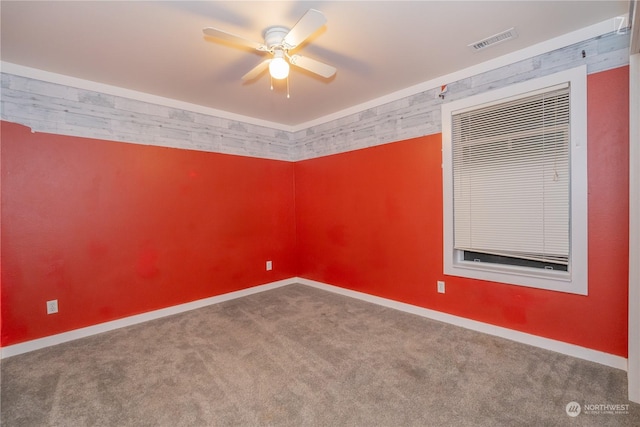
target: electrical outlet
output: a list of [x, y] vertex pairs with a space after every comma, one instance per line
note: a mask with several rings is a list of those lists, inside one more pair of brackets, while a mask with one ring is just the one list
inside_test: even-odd
[[47, 312], [47, 314], [53, 314], [58, 312], [58, 300], [51, 300], [46, 302]]
[[266, 261], [266, 270], [268, 271], [272, 270], [273, 267], [272, 262], [273, 261]]
[[445, 293], [445, 282], [443, 281], [437, 281], [437, 292], [440, 293]]

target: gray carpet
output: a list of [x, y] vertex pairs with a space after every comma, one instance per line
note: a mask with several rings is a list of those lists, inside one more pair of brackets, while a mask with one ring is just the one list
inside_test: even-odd
[[[1, 426], [334, 426], [496, 426], [545, 425], [640, 426], [640, 406], [626, 400], [626, 372], [471, 331], [301, 285], [293, 285], [5, 359], [1, 364]], [[594, 405], [629, 405], [627, 414], [594, 413]], [[568, 417], [565, 408], [573, 400], [584, 407], [577, 417]]]

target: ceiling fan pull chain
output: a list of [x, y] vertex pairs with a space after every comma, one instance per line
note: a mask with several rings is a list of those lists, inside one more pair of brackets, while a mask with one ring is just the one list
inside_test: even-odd
[[288, 75], [286, 79], [287, 87], [287, 99], [291, 98], [290, 97], [289, 88], [289, 77]]
[[272, 92], [274, 90], [273, 83], [273, 78], [270, 74], [270, 88]]

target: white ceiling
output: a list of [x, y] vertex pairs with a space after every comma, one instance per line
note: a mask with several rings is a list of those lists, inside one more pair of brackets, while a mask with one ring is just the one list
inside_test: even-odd
[[[1, 23], [1, 61], [146, 93], [283, 125], [299, 125], [439, 77], [628, 13], [629, 1], [370, 1], [140, 1], [67, 1], [2, 1], [0, 5]], [[264, 59], [261, 54], [203, 37], [202, 28], [213, 26], [262, 43], [262, 31], [273, 24], [292, 27], [309, 8], [319, 9], [329, 21], [295, 52], [337, 66], [338, 73], [329, 81], [294, 68], [289, 79], [291, 96], [288, 100], [281, 84], [271, 91], [268, 73], [247, 84], [239, 78]], [[479, 52], [473, 52], [466, 45], [515, 26], [520, 37]]]

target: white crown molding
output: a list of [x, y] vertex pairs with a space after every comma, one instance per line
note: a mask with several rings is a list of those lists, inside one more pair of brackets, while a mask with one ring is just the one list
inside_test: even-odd
[[508, 65], [577, 43], [615, 31], [618, 27], [620, 22], [627, 22], [628, 14], [621, 17], [612, 18], [590, 26], [559, 36], [518, 51], [445, 75], [406, 88], [339, 111], [322, 117], [293, 126], [294, 133], [350, 115], [429, 90]]
[[264, 127], [291, 132], [291, 126], [255, 118], [199, 105], [128, 89], [68, 76], [12, 63], [1, 61], [0, 70], [5, 73], [61, 85], [107, 94], [163, 106], [188, 111]]
[[44, 81], [103, 93], [204, 114], [212, 116], [256, 125], [289, 132], [296, 132], [391, 102], [429, 90], [466, 78], [564, 47], [605, 34], [615, 31], [621, 20], [626, 23], [628, 19], [628, 14], [621, 17], [612, 18], [598, 23], [537, 44], [521, 50], [445, 75], [418, 84], [333, 113], [322, 117], [292, 126], [228, 112], [172, 99], [59, 74], [6, 62], [0, 62], [0, 68], [2, 72]]

